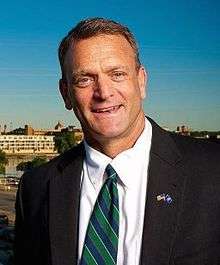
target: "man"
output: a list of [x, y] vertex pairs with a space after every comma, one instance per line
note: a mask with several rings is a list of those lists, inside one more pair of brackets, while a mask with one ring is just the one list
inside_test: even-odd
[[219, 197], [220, 185], [220, 151], [217, 145], [200, 141], [187, 137], [178, 136], [165, 131], [144, 115], [142, 104], [145, 94], [147, 74], [140, 62], [136, 43], [132, 34], [127, 28], [113, 21], [100, 18], [93, 18], [80, 22], [62, 41], [59, 48], [59, 57], [61, 65], [62, 75], [60, 82], [60, 90], [67, 109], [73, 110], [80, 122], [85, 136], [84, 142], [48, 163], [24, 175], [21, 180], [16, 203], [15, 264], [48, 264], [59, 265], [82, 264], [171, 265], [220, 264], [220, 201]]

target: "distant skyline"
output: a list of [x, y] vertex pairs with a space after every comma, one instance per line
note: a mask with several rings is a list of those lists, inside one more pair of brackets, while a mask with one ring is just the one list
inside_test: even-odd
[[59, 43], [64, 36], [78, 21], [87, 17], [106, 17], [120, 22], [128, 26], [135, 35], [140, 47], [141, 60], [148, 72], [149, 78], [147, 88], [147, 97], [144, 102], [145, 113], [151, 117], [162, 126], [174, 130], [176, 126], [184, 124], [194, 130], [220, 130], [220, 1], [212, 0], [170, 1], [166, 0], [132, 1], [118, 0], [96, 1], [94, 5], [91, 1], [75, 2], [69, 0], [57, 1], [47, 1], [40, 0], [36, 2], [24, 0], [25, 1], [5, 1], [1, 4], [0, 17], [0, 122], [2, 126], [6, 124], [15, 128], [29, 124], [36, 128], [51, 128], [60, 120], [66, 125], [79, 125], [72, 113], [65, 110], [64, 105], [58, 91], [58, 83], [60, 76], [60, 71], [57, 56], [57, 50]]

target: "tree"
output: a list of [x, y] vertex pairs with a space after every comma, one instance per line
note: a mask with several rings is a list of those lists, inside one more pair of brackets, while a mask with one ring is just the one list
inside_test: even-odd
[[5, 151], [4, 153], [0, 148], [0, 174], [5, 174], [5, 165], [7, 165], [8, 161], [8, 159], [6, 157]]
[[26, 171], [29, 167], [29, 165], [31, 161], [27, 161], [29, 162], [21, 162], [16, 166], [16, 170], [19, 171]]
[[61, 134], [57, 136], [56, 135], [54, 139], [55, 143], [55, 148], [57, 149], [58, 153], [62, 153], [73, 147], [75, 144], [76, 146], [76, 141], [73, 132], [65, 132]]
[[47, 158], [45, 157], [35, 157], [34, 159], [30, 161], [24, 162], [19, 163], [16, 168], [17, 171], [27, 171], [39, 166], [47, 162]]
[[5, 151], [4, 153], [0, 148], [0, 164], [6, 165], [8, 163], [8, 159], [6, 157]]
[[3, 174], [4, 176], [5, 172], [5, 166], [2, 164], [0, 164], [0, 174]]

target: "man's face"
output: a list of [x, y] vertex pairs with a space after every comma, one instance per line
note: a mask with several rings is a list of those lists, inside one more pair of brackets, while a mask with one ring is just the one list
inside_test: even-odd
[[60, 81], [60, 89], [67, 109], [73, 109], [82, 126], [86, 138], [92, 140], [108, 140], [126, 137], [133, 132], [136, 126], [140, 126], [140, 120], [143, 119], [142, 100], [145, 95], [145, 84], [146, 74], [143, 67], [137, 70], [135, 59], [134, 52], [130, 45], [124, 37], [117, 35], [101, 35], [78, 41], [67, 51], [65, 59], [66, 81]]

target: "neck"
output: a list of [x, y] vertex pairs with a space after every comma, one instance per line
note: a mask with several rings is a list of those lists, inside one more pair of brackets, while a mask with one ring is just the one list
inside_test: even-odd
[[133, 123], [133, 127], [132, 130], [128, 130], [131, 132], [124, 135], [117, 137], [112, 138], [98, 137], [89, 137], [85, 135], [86, 140], [90, 146], [91, 146], [95, 149], [103, 153], [109, 157], [113, 158], [117, 156], [120, 153], [128, 149], [133, 147], [135, 143], [143, 131], [145, 126], [145, 119], [144, 114], [138, 120], [135, 125]]

